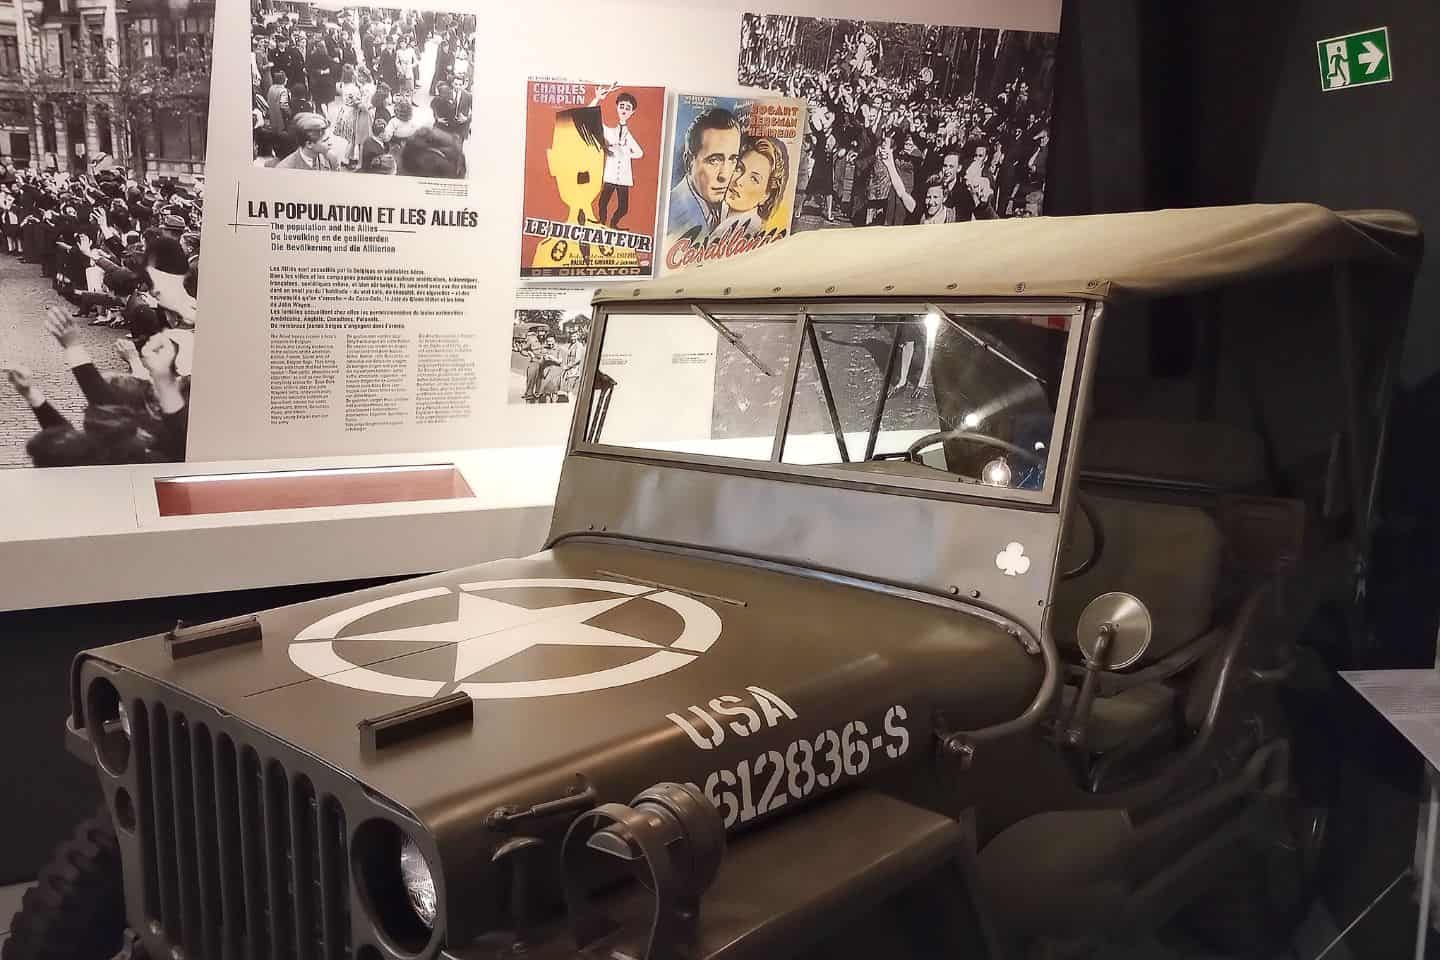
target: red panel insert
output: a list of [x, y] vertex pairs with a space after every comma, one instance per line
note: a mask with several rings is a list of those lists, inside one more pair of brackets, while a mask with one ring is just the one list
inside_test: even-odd
[[154, 481], [160, 517], [169, 517], [304, 508], [473, 498], [474, 494], [458, 469], [452, 464], [418, 466], [289, 471], [260, 473], [158, 478]]

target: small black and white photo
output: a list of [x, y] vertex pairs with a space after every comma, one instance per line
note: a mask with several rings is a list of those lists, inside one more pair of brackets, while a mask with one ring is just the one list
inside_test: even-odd
[[439, 179], [465, 179], [471, 166], [476, 15], [409, 8], [259, 0], [251, 18], [252, 152], [255, 166], [281, 169], [409, 176]]
[[0, 77], [0, 467], [107, 465], [185, 460], [196, 327], [214, 2], [196, 0], [143, 5], [104, 0], [78, 9], [48, 2], [19, 25], [12, 68]]
[[589, 309], [548, 307], [544, 308], [517, 308], [514, 312], [510, 375], [507, 399], [510, 404], [573, 403], [577, 394], [591, 329], [591, 313]]
[[831, 227], [935, 223], [1042, 214], [1058, 34], [959, 26], [898, 23], [747, 13], [742, 16], [737, 80], [742, 84], [805, 99], [810, 106], [793, 225], [796, 231]]

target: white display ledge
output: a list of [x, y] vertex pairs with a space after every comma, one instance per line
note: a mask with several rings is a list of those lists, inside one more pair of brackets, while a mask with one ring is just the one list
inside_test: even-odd
[[[423, 454], [74, 468], [0, 470], [0, 572], [0, 611], [432, 572], [538, 550], [547, 532], [563, 454], [558, 447], [427, 452]], [[454, 464], [474, 496], [464, 498], [265, 510], [161, 517], [155, 482], [159, 478]]]

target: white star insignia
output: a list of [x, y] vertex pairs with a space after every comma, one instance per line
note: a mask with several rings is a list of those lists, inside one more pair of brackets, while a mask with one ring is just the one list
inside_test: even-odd
[[454, 681], [462, 681], [533, 647], [545, 645], [664, 649], [658, 644], [589, 625], [586, 621], [635, 599], [630, 596], [532, 609], [473, 594], [461, 593], [458, 598], [458, 615], [453, 621], [340, 637], [341, 641], [380, 640], [429, 645], [452, 644], [456, 646]]

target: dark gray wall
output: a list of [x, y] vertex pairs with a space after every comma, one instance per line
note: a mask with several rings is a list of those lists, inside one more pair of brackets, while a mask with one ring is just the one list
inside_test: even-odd
[[[1440, 178], [1435, 175], [1440, 147], [1440, 60], [1431, 49], [1440, 32], [1440, 3], [1424, 0], [1189, 0], [1161, 3], [1138, 0], [1065, 0], [1048, 210], [1052, 214], [1093, 213], [1226, 203], [1312, 201], [1336, 208], [1394, 207], [1412, 212], [1425, 224], [1440, 224]], [[1327, 93], [1321, 90], [1315, 45], [1318, 40], [1381, 25], [1389, 27], [1394, 82]], [[1403, 367], [1403, 380], [1412, 385], [1440, 369], [1440, 265], [1433, 256], [1420, 270]]]
[[[1057, 215], [1249, 202], [1313, 201], [1335, 208], [1394, 207], [1412, 212], [1434, 229], [1439, 223], [1440, 58], [1430, 49], [1440, 34], [1440, 1], [1419, 0], [1065, 0], [1048, 211]], [[1440, 508], [1432, 481], [1440, 465], [1433, 441], [1440, 405], [1440, 266], [1432, 254], [1419, 271], [1402, 372], [1411, 389], [1400, 400], [1392, 427], [1381, 513], [1383, 524], [1370, 590], [1383, 666], [1428, 665], [1433, 657], [1437, 613], [1433, 586], [1440, 574]], [[1414, 833], [1418, 759], [1373, 711], [1341, 689], [1328, 702], [1329, 730], [1302, 728], [1296, 736], [1329, 744], [1336, 760], [1331, 834], [1322, 888], [1337, 926], [1356, 916], [1408, 861]], [[1318, 40], [1383, 25], [1389, 26], [1394, 82], [1328, 93], [1322, 92], [1315, 45]], [[1398, 890], [1387, 898], [1345, 941], [1354, 956], [1377, 959], [1410, 955], [1414, 905]], [[1184, 344], [1155, 342], [1193, 336], [1163, 316], [1166, 322], [1149, 324], [1150, 360]]]
[[1051, 156], [1047, 179], [1046, 212], [1053, 216], [1141, 209], [1147, 204], [1141, 73], [1141, 0], [1068, 0], [1064, 5], [1058, 55]]
[[[1440, 139], [1440, 60], [1433, 47], [1440, 34], [1440, 4], [1426, 0], [1321, 0], [1244, 3], [1224, 0], [1191, 6], [1187, 16], [1192, 29], [1192, 190], [1197, 202], [1249, 199], [1268, 201], [1311, 200], [1337, 208], [1393, 207], [1410, 211], [1431, 226], [1440, 225], [1440, 177], [1436, 176]], [[1317, 40], [1383, 25], [1389, 28], [1394, 79], [1392, 83], [1327, 92], [1321, 90], [1315, 46]], [[1419, 273], [1403, 375], [1412, 384], [1440, 368], [1440, 264], [1432, 256]], [[1234, 140], [1244, 144], [1237, 157], [1227, 148]], [[1237, 112], [1246, 114], [1244, 125], [1234, 123]], [[1260, 81], [1252, 85], [1252, 67], [1252, 63]]]
[[[1257, 201], [1313, 201], [1335, 208], [1393, 207], [1409, 211], [1433, 228], [1440, 224], [1440, 181], [1435, 172], [1440, 126], [1440, 60], [1432, 50], [1440, 31], [1440, 4], [1429, 0], [1191, 0], [1169, 27], [1189, 41], [1170, 62], [1151, 58], [1150, 73], [1184, 72], [1173, 84], [1184, 99], [1184, 126], [1153, 136], [1155, 154], [1167, 156], [1175, 193], [1191, 204]], [[1409, 861], [1419, 761], [1371, 710], [1342, 690], [1333, 703], [1339, 722], [1341, 766], [1324, 893], [1338, 924], [1355, 915]], [[1371, 601], [1385, 665], [1424, 665], [1434, 654], [1437, 514], [1432, 484], [1418, 497], [1415, 477], [1434, 477], [1435, 455], [1415, 456], [1433, 447], [1434, 386], [1402, 397], [1393, 424]], [[1394, 82], [1329, 92], [1321, 90], [1316, 41], [1379, 26], [1388, 26]], [[1412, 388], [1440, 370], [1440, 266], [1432, 253], [1419, 272], [1400, 375]], [[1351, 951], [1362, 957], [1405, 956], [1409, 950], [1414, 913], [1406, 898], [1392, 894], [1348, 938]]]

